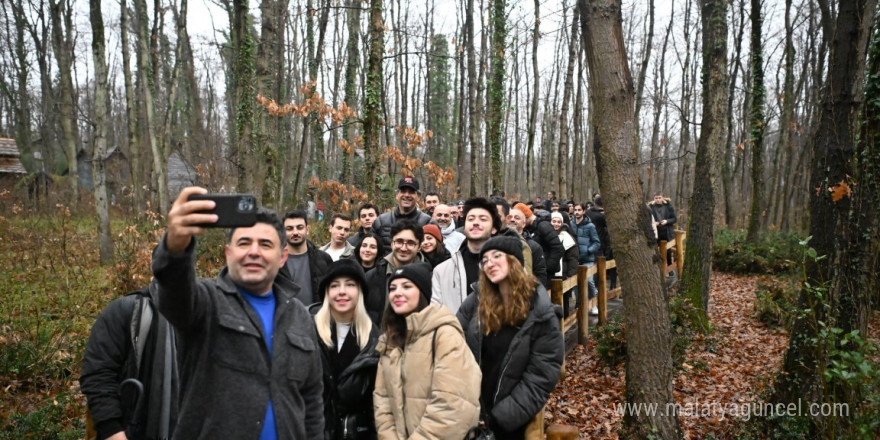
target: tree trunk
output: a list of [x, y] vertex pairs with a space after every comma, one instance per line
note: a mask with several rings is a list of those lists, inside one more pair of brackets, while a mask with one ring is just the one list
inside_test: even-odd
[[579, 15], [575, 10], [572, 15], [572, 23], [570, 29], [570, 38], [568, 50], [568, 60], [563, 91], [563, 98], [559, 118], [559, 125], [560, 137], [558, 146], [557, 161], [558, 174], [555, 188], [562, 193], [567, 188], [566, 181], [567, 174], [565, 171], [570, 163], [569, 152], [569, 128], [568, 115], [573, 87], [574, 66], [576, 64], [578, 51], [577, 38], [578, 34], [577, 30], [579, 19]]
[[94, 121], [95, 127], [93, 145], [92, 170], [95, 202], [98, 221], [99, 253], [101, 265], [108, 265], [112, 263], [114, 250], [111, 236], [109, 214], [109, 206], [106, 185], [105, 160], [107, 149], [108, 112], [110, 105], [108, 90], [108, 71], [105, 56], [104, 24], [101, 9], [101, 0], [89, 0], [92, 33], [92, 50], [95, 72], [95, 107]]
[[488, 85], [487, 114], [487, 141], [490, 149], [489, 164], [491, 183], [487, 193], [502, 190], [503, 174], [501, 152], [505, 107], [504, 102], [504, 90], [506, 74], [505, 69], [505, 58], [507, 32], [506, 13], [506, 0], [492, 0], [492, 40], [490, 80]]
[[[627, 338], [626, 394], [629, 405], [657, 404], [661, 409], [673, 402], [673, 374], [670, 321], [661, 275], [658, 269], [660, 258], [650, 223], [648, 210], [642, 200], [638, 165], [633, 146], [635, 141], [634, 92], [621, 30], [620, 0], [577, 0], [581, 15], [582, 37], [590, 73], [590, 96], [592, 103], [593, 126], [597, 136], [595, 140], [597, 171], [609, 218], [609, 230], [618, 260], [620, 279], [628, 298], [624, 310]], [[665, 439], [680, 439], [681, 433], [676, 415], [662, 412], [651, 415], [631, 412], [624, 417], [624, 431], [635, 438], [655, 437]]]
[[79, 136], [78, 127], [76, 123], [76, 99], [72, 79], [72, 62], [73, 52], [72, 29], [72, 9], [69, 2], [61, 0], [50, 0], [50, 13], [52, 25], [52, 33], [53, 49], [58, 68], [59, 92], [59, 116], [61, 128], [63, 148], [67, 161], [67, 170], [73, 203], [78, 203], [78, 185], [77, 140]]
[[534, 0], [535, 20], [532, 36], [532, 54], [533, 86], [532, 99], [530, 107], [530, 114], [527, 127], [527, 134], [528, 138], [527, 143], [526, 162], [526, 182], [530, 183], [535, 182], [534, 167], [533, 161], [534, 157], [534, 149], [539, 102], [540, 88], [540, 77], [538, 65], [538, 46], [540, 39], [540, 0]]
[[143, 127], [142, 133], [146, 133], [149, 149], [152, 155], [152, 172], [155, 176], [157, 187], [152, 189], [158, 192], [158, 207], [163, 214], [170, 209], [166, 175], [165, 158], [162, 156], [156, 135], [156, 130], [154, 126], [155, 115], [154, 110], [154, 99], [150, 59], [149, 26], [146, 5], [146, 0], [133, 0], [136, 12], [138, 36], [137, 47], [137, 57], [138, 69], [137, 74], [144, 114]]
[[751, 177], [752, 184], [751, 203], [747, 236], [747, 240], [753, 243], [757, 243], [762, 222], [765, 187], [764, 177], [764, 147], [765, 120], [764, 112], [765, 98], [762, 29], [763, 23], [763, 17], [761, 9], [762, 0], [751, 0], [751, 36], [750, 49], [752, 84], [749, 125], [750, 129], [750, 142], [752, 158]]
[[382, 0], [370, 0], [369, 32], [369, 49], [367, 63], [367, 77], [364, 98], [364, 129], [365, 163], [367, 179], [365, 187], [368, 193], [379, 194], [378, 177], [380, 162], [380, 152], [379, 135], [383, 122], [382, 118], [384, 103], [383, 80], [384, 27], [382, 13]]
[[697, 148], [695, 168], [694, 189], [691, 201], [684, 269], [680, 290], [691, 302], [696, 310], [692, 320], [696, 327], [706, 332], [709, 328], [708, 312], [711, 272], [712, 248], [714, 240], [714, 217], [716, 198], [718, 191], [717, 175], [721, 164], [721, 153], [726, 137], [727, 115], [727, 12], [728, 0], [702, 0], [701, 14], [703, 31], [702, 38], [703, 63], [702, 90], [703, 112], [701, 133]]
[[[346, 49], [346, 64], [344, 90], [344, 102], [352, 109], [358, 109], [358, 92], [359, 86], [357, 73], [360, 66], [360, 2], [353, 0], [347, 0], [347, 9], [348, 39]], [[343, 153], [341, 182], [352, 185], [354, 172], [355, 128], [353, 124], [347, 124], [344, 129], [343, 137], [349, 144], [348, 150]]]
[[126, 137], [128, 145], [131, 174], [132, 193], [134, 209], [136, 212], [142, 209], [144, 201], [141, 181], [142, 173], [140, 140], [137, 129], [136, 99], [130, 64], [129, 21], [129, 14], [127, 0], [121, 0], [120, 8], [121, 12], [120, 19], [121, 42], [126, 111]]
[[[827, 78], [824, 87], [818, 125], [811, 144], [813, 154], [809, 187], [810, 201], [810, 244], [820, 256], [828, 256], [832, 261], [807, 261], [805, 271], [808, 285], [818, 287], [847, 274], [840, 265], [850, 263], [839, 255], [846, 250], [846, 241], [851, 235], [847, 233], [852, 205], [849, 196], [834, 200], [830, 188], [839, 188], [840, 182], [847, 183], [854, 172], [855, 139], [853, 126], [860, 98], [852, 94], [866, 66], [858, 56], [866, 51], [854, 42], [867, 41], [863, 34], [869, 31], [875, 7], [876, 0], [841, 1], [833, 33]], [[817, 298], [815, 290], [805, 288], [800, 295], [798, 309], [810, 311], [799, 316], [794, 324], [783, 362], [783, 370], [776, 381], [774, 401], [781, 403], [797, 402], [800, 398], [809, 403], [823, 403], [826, 398], [826, 388], [822, 372], [827, 362], [827, 355], [824, 341], [817, 341], [820, 321], [832, 325], [836, 319], [838, 327], [859, 325], [859, 295], [835, 283], [831, 287], [830, 303], [826, 298]], [[814, 432], [821, 432], [826, 420], [817, 417], [812, 420]], [[833, 313], [840, 306], [838, 317]]]

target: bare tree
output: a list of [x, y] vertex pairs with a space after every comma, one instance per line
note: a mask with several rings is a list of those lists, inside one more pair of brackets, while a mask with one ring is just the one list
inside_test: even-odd
[[94, 195], [98, 221], [99, 253], [101, 264], [106, 265], [112, 263], [114, 251], [109, 218], [109, 206], [106, 185], [105, 158], [107, 151], [107, 114], [110, 104], [108, 89], [108, 71], [105, 55], [104, 23], [101, 10], [101, 0], [90, 0], [90, 18], [92, 33], [92, 53], [94, 61], [95, 75], [94, 138], [93, 142], [92, 173], [94, 188]]
[[[592, 124], [597, 135], [594, 141], [600, 188], [606, 201], [609, 229], [617, 258], [622, 286], [627, 293], [624, 314], [627, 336], [626, 396], [631, 405], [658, 405], [662, 408], [673, 402], [673, 376], [670, 319], [658, 265], [660, 257], [649, 221], [650, 214], [642, 201], [637, 160], [633, 146], [636, 140], [633, 85], [622, 36], [620, 0], [577, 0], [581, 16], [582, 37], [590, 73], [590, 96], [592, 103]], [[665, 412], [652, 414], [630, 412], [624, 416], [624, 431], [635, 438], [655, 437], [665, 439], [680, 439], [681, 433], [676, 416]]]
[[762, 29], [763, 23], [762, 4], [761, 0], [751, 0], [751, 29], [750, 50], [752, 82], [749, 125], [752, 161], [751, 174], [752, 192], [747, 237], [748, 241], [756, 243], [758, 239], [763, 215], [763, 201], [765, 189], [764, 172], [764, 135], [766, 123], [764, 113], [765, 98]]

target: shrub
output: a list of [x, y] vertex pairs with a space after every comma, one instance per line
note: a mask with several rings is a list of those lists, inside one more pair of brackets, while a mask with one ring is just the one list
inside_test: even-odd
[[794, 278], [785, 278], [761, 277], [758, 281], [755, 293], [757, 298], [754, 309], [755, 317], [759, 320], [773, 327], [781, 327], [789, 331], [796, 317], [799, 285]]
[[6, 419], [3, 428], [0, 432], [0, 440], [6, 440], [34, 438], [41, 439], [75, 440], [83, 437], [85, 426], [82, 415], [82, 403], [75, 400], [72, 394], [63, 393], [56, 396], [45, 399], [37, 404], [32, 410], [14, 410], [10, 413], [3, 415]]
[[596, 341], [596, 349], [599, 355], [600, 361], [610, 368], [615, 368], [627, 359], [625, 331], [625, 326], [622, 314], [616, 314], [610, 317], [604, 325], [592, 328], [591, 332], [593, 337]]
[[725, 272], [744, 274], [773, 274], [788, 273], [797, 266], [802, 257], [803, 249], [799, 242], [803, 239], [793, 233], [787, 232], [769, 231], [764, 233], [757, 244], [748, 242], [745, 231], [735, 231], [727, 229], [719, 229], [716, 234], [713, 250], [713, 268]]

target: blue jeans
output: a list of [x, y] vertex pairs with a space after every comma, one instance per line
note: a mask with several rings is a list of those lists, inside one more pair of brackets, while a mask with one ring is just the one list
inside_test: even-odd
[[[588, 299], [592, 299], [596, 297], [597, 293], [597, 289], [595, 283], [595, 279], [596, 275], [593, 275], [588, 278]], [[591, 262], [584, 265], [589, 268], [595, 266], [595, 262]]]

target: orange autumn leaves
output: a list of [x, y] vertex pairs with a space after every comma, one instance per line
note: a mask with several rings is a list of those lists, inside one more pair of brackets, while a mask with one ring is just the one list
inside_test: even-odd
[[[411, 127], [396, 127], [397, 132], [405, 139], [405, 151], [395, 146], [386, 146], [381, 153], [381, 160], [390, 160], [399, 165], [401, 175], [411, 175], [421, 168], [427, 172], [426, 178], [430, 179], [440, 188], [454, 183], [455, 173], [451, 167], [444, 168], [431, 161], [425, 161], [418, 157], [418, 148], [434, 136], [432, 131], [419, 132]], [[336, 129], [348, 119], [357, 119], [358, 113], [344, 102], [335, 108], [329, 105], [315, 89], [315, 82], [300, 87], [300, 92], [304, 98], [302, 104], [289, 103], [282, 105], [263, 95], [258, 95], [257, 101], [270, 115], [278, 117], [291, 116], [305, 117], [313, 115], [323, 122], [328, 120]], [[357, 149], [363, 148], [363, 136], [356, 136], [353, 141], [342, 139], [336, 145], [348, 155], [354, 155]], [[347, 191], [343, 188], [332, 187], [324, 188], [333, 198], [347, 193], [351, 199], [358, 199], [357, 190], [352, 186], [353, 191]], [[345, 186], [337, 182], [324, 182], [328, 184], [337, 184]], [[313, 187], [321, 186], [312, 182]]]

